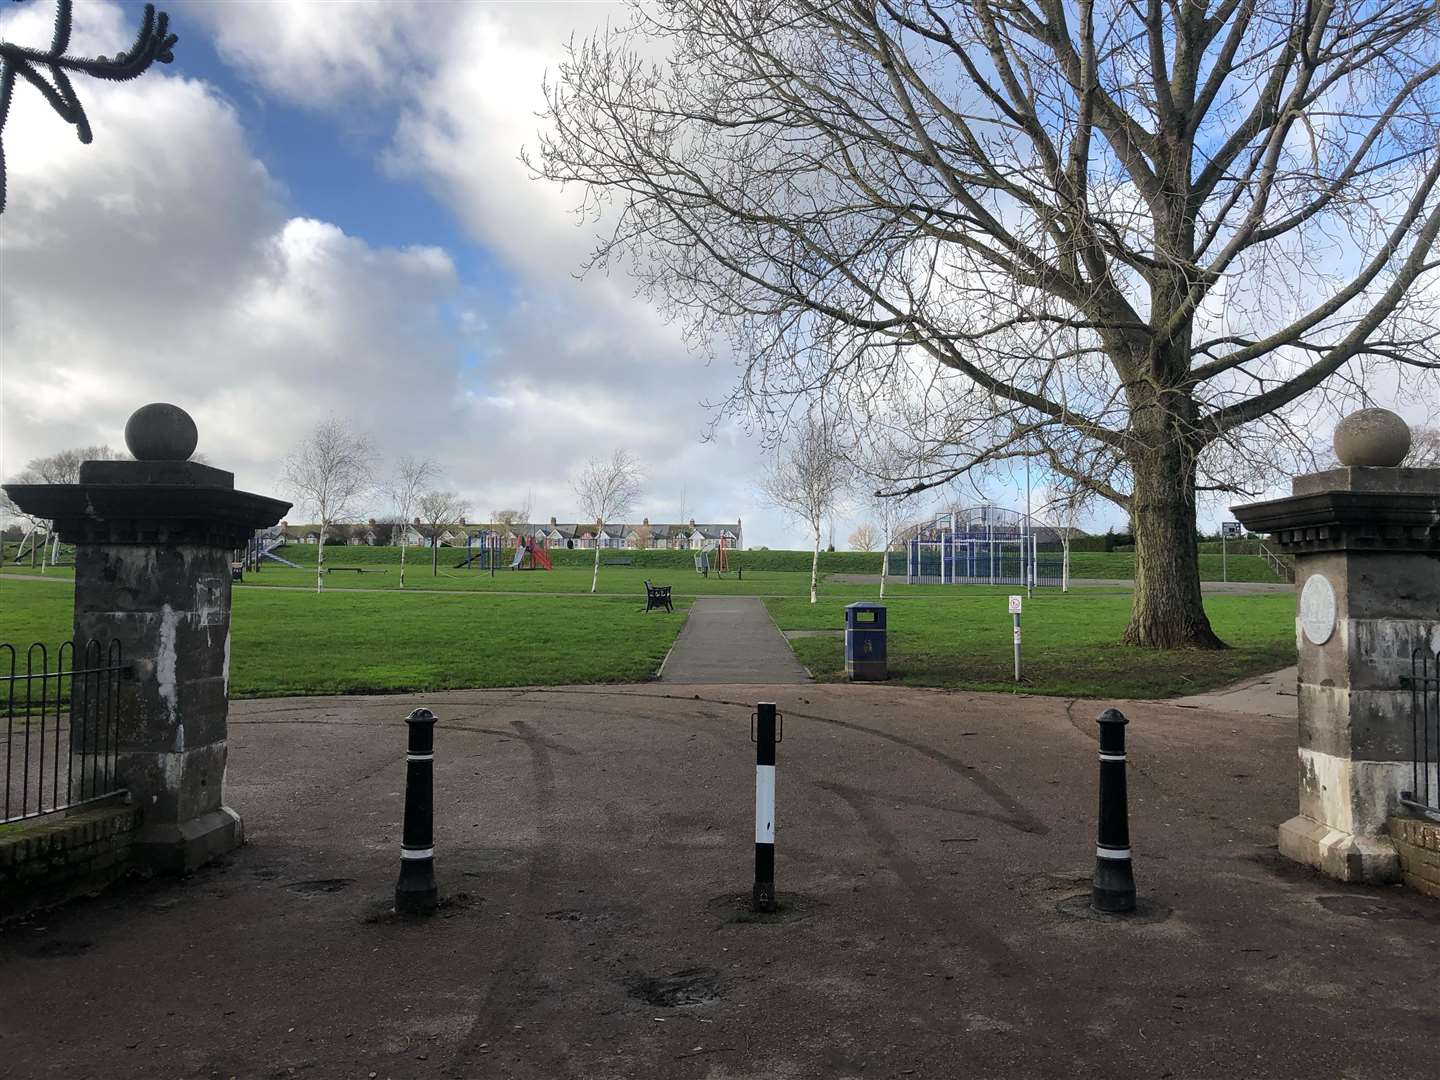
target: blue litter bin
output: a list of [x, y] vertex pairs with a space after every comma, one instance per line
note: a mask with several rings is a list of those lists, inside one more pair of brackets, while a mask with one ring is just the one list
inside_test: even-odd
[[886, 607], [880, 603], [857, 602], [845, 607], [845, 662], [847, 677], [853, 681], [881, 681], [888, 678], [886, 634]]

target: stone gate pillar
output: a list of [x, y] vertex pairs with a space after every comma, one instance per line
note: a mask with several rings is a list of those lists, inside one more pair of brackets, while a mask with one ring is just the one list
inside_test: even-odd
[[242, 843], [240, 815], [224, 804], [230, 647], [231, 556], [257, 529], [276, 523], [291, 504], [234, 489], [233, 474], [189, 460], [199, 437], [191, 417], [173, 404], [151, 404], [139, 409], [126, 424], [125, 439], [134, 461], [90, 461], [82, 464], [78, 485], [5, 485], [13, 501], [29, 514], [53, 521], [62, 540], [76, 545], [74, 629], [78, 657], [87, 640], [119, 641], [135, 679], [122, 685], [116, 776], [142, 809], [141, 857], [161, 871], [185, 872]]
[[1399, 880], [1401, 868], [1385, 827], [1412, 775], [1411, 692], [1401, 687], [1415, 649], [1440, 647], [1440, 469], [1398, 468], [1411, 443], [1408, 429], [1399, 417], [1383, 409], [1366, 409], [1345, 418], [1335, 431], [1335, 448], [1341, 467], [1295, 478], [1292, 497], [1231, 508], [1248, 530], [1271, 534], [1280, 549], [1294, 556], [1296, 569], [1299, 739], [1299, 813], [1278, 828], [1282, 854], [1342, 880], [1379, 883]]

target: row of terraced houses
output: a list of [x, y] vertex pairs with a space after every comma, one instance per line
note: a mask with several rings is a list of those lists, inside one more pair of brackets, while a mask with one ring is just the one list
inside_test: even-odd
[[[405, 526], [371, 519], [363, 524], [334, 524], [327, 529], [326, 543], [365, 546], [400, 544], [429, 548], [436, 533], [440, 547], [466, 547], [467, 538], [477, 539], [483, 534], [499, 534], [508, 545], [517, 542], [520, 535], [544, 543], [551, 548], [592, 549], [647, 549], [714, 550], [722, 544], [729, 549], [743, 548], [742, 521], [731, 523], [652, 523], [647, 517], [637, 523], [595, 524], [561, 523], [552, 518], [546, 523], [468, 523], [463, 520], [434, 529], [417, 521]], [[317, 544], [321, 533], [318, 524], [292, 525], [283, 521], [278, 529], [288, 543]]]

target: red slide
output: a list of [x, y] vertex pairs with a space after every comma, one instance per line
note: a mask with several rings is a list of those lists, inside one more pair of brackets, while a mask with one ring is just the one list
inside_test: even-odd
[[545, 547], [537, 544], [532, 540], [530, 543], [530, 550], [532, 558], [532, 568], [543, 569], [547, 571], [552, 570], [552, 566], [548, 551]]

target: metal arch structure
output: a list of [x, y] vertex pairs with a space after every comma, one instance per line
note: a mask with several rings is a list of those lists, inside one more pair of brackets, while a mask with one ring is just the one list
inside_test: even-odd
[[934, 518], [929, 524], [921, 527], [905, 546], [905, 579], [907, 584], [986, 584], [1042, 587], [1063, 585], [1063, 539], [1054, 528], [1036, 523], [1023, 512], [988, 504], [958, 509]]

